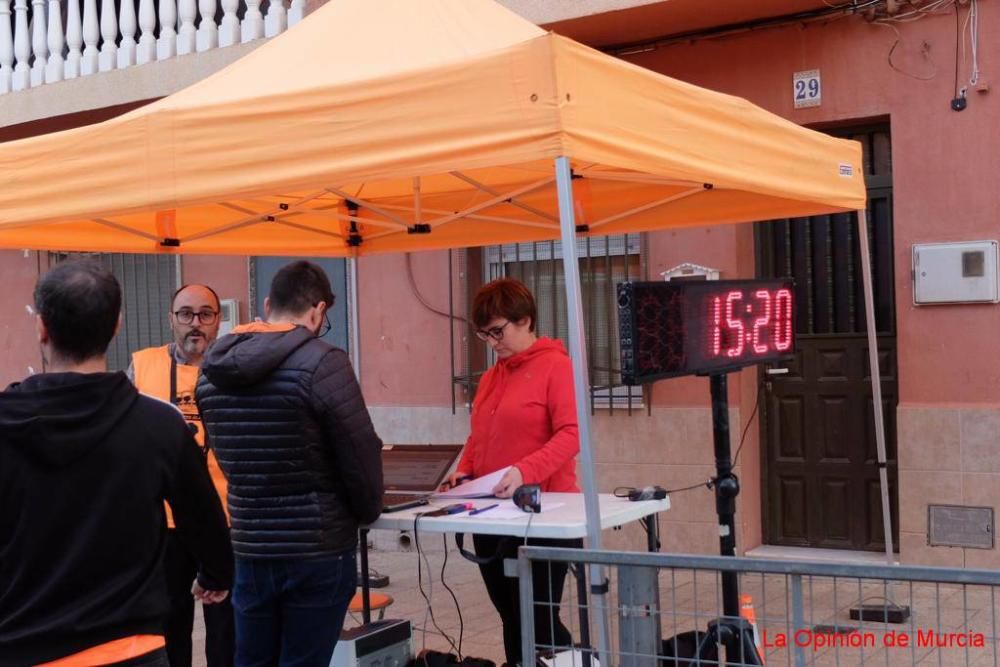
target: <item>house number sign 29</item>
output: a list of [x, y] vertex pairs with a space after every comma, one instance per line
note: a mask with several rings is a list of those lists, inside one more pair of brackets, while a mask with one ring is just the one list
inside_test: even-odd
[[822, 92], [821, 79], [819, 69], [795, 72], [793, 76], [793, 92], [794, 108], [816, 107], [821, 105]]

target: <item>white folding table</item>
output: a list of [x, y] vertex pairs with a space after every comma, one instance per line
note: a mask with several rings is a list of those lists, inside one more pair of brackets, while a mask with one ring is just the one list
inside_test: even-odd
[[[515, 537], [572, 539], [587, 537], [586, 517], [583, 493], [543, 493], [541, 500], [543, 513], [508, 519], [490, 518], [490, 511], [471, 516], [466, 512], [444, 516], [417, 516], [454, 503], [470, 503], [477, 508], [499, 503], [511, 503], [506, 499], [486, 498], [469, 500], [446, 498], [434, 498], [430, 504], [390, 513], [383, 513], [377, 520], [360, 531], [363, 609], [363, 620], [365, 624], [370, 622], [367, 537], [367, 530], [412, 530], [417, 519], [419, 531], [438, 533], [464, 533], [511, 536]], [[643, 521], [647, 530], [649, 551], [658, 551], [658, 535], [654, 518], [656, 514], [670, 509], [670, 499], [642, 501], [632, 501], [609, 494], [599, 494], [601, 530], [610, 529], [636, 521]], [[585, 592], [586, 584], [580, 578], [582, 571], [578, 576], [578, 584]], [[546, 503], [559, 507], [545, 511]]]

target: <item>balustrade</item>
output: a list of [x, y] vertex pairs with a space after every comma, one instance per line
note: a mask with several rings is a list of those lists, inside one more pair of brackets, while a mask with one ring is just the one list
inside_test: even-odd
[[46, 84], [234, 45], [280, 34], [303, 18], [306, 0], [265, 0], [120, 0], [117, 5], [113, 0], [0, 0], [0, 95]]

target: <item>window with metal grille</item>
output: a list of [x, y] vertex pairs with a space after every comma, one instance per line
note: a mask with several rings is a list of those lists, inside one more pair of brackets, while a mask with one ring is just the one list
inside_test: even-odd
[[178, 286], [177, 257], [167, 255], [82, 253], [49, 252], [48, 261], [50, 267], [72, 257], [91, 257], [112, 271], [121, 285], [123, 301], [122, 306], [123, 314], [122, 327], [112, 341], [108, 351], [108, 365], [110, 370], [125, 370], [128, 366], [134, 351], [148, 347], [162, 345], [173, 339], [167, 317], [171, 297]]
[[[591, 408], [634, 408], [643, 404], [642, 389], [621, 385], [620, 343], [617, 322], [616, 287], [622, 281], [641, 278], [644, 274], [641, 252], [641, 236], [636, 234], [577, 239], [576, 251], [579, 262], [591, 391]], [[568, 327], [561, 241], [492, 245], [482, 253], [483, 283], [501, 277], [515, 278], [525, 283], [535, 296], [538, 310], [537, 334], [562, 340], [568, 346]], [[493, 363], [496, 359], [488, 358], [487, 363]]]

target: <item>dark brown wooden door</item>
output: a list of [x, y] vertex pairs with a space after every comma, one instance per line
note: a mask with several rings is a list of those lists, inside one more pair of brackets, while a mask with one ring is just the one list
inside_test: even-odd
[[[767, 222], [758, 225], [758, 264], [760, 277], [793, 277], [796, 283], [798, 342], [796, 356], [783, 376], [762, 372], [764, 409], [761, 422], [765, 537], [768, 544], [881, 551], [885, 549], [874, 428], [859, 245], [854, 213]], [[893, 531], [898, 536], [897, 520], [895, 410], [898, 394], [893, 286], [892, 199], [888, 128], [872, 128], [847, 135], [864, 141], [875, 299]]]

